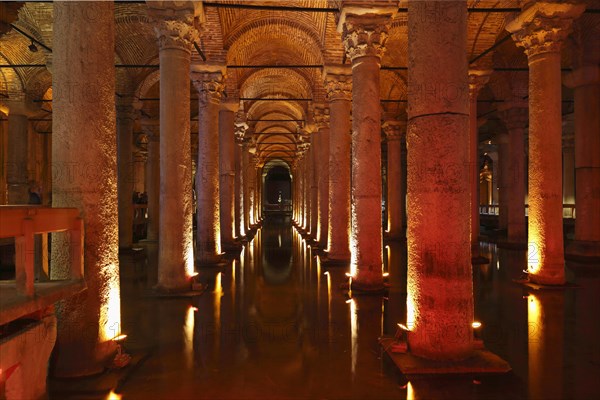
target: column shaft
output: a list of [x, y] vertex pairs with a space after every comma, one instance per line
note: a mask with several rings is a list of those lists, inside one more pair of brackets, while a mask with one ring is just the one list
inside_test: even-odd
[[158, 241], [160, 199], [160, 138], [157, 126], [155, 131], [148, 135], [148, 154], [146, 170], [146, 189], [148, 197], [148, 208], [147, 231], [146, 239], [150, 241]]
[[126, 105], [117, 116], [117, 140], [118, 188], [119, 248], [130, 248], [133, 240], [133, 202], [132, 198], [133, 192], [134, 175], [133, 164], [133, 118], [131, 114], [132, 110]]
[[328, 245], [329, 207], [329, 153], [330, 131], [328, 126], [324, 128], [320, 129], [319, 135], [321, 135], [320, 144], [320, 151], [318, 163], [319, 165], [318, 171], [319, 181], [319, 233], [318, 235], [319, 247], [324, 248]]
[[28, 204], [29, 200], [28, 185], [28, 158], [29, 153], [28, 126], [28, 116], [15, 113], [9, 113], [8, 118], [8, 136], [7, 167], [7, 180], [8, 204]]
[[[408, 114], [407, 146], [408, 150], [408, 185], [407, 198], [408, 220], [407, 241], [408, 245], [407, 310], [408, 341], [411, 352], [415, 355], [431, 359], [458, 360], [470, 357], [473, 345], [473, 298], [470, 242], [470, 180], [465, 178], [469, 173], [469, 100], [466, 51], [467, 35], [467, 1], [462, 1], [408, 2], [409, 39]], [[439, 43], [453, 43], [447, 46], [439, 46]]]

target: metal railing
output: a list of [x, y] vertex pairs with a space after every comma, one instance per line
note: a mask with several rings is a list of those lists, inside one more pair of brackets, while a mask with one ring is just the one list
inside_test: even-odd
[[[479, 211], [481, 215], [492, 216], [499, 216], [499, 205], [495, 204], [490, 205], [479, 205]], [[568, 219], [576, 219], [576, 208], [575, 204], [563, 204], [563, 218]], [[528, 216], [528, 206], [526, 203], [525, 208], [525, 216]]]
[[[0, 325], [4, 324], [45, 308], [62, 299], [69, 297], [85, 288], [85, 283], [83, 279], [84, 263], [84, 226], [78, 209], [72, 208], [50, 208], [35, 206], [0, 206], [0, 239], [15, 238], [15, 280], [0, 280]], [[54, 232], [70, 232], [70, 250], [69, 279], [65, 280], [51, 281], [47, 279], [49, 275], [48, 254], [48, 234]], [[41, 235], [41, 250], [38, 251], [41, 261], [39, 276], [43, 277], [36, 282], [35, 275], [35, 235]]]

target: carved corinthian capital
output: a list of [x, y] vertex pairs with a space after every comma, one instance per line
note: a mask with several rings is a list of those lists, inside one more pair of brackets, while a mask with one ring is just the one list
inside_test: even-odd
[[205, 106], [209, 103], [216, 104], [220, 104], [225, 88], [225, 67], [219, 66], [209, 67], [204, 65], [198, 68], [194, 67], [191, 75], [193, 84], [198, 91], [200, 107]]
[[347, 66], [325, 66], [324, 73], [324, 83], [329, 101], [345, 100], [350, 102], [352, 99], [352, 84], [351, 69]]
[[329, 110], [328, 108], [323, 106], [319, 106], [314, 108], [314, 122], [315, 126], [318, 130], [328, 128], [329, 126]]
[[201, 6], [191, 1], [153, 1], [148, 3], [148, 13], [154, 24], [154, 28], [158, 41], [160, 49], [180, 49], [191, 53], [194, 43], [198, 40], [199, 36], [198, 27], [202, 12]]
[[390, 19], [376, 15], [364, 16], [356, 16], [352, 15], [347, 17], [343, 25], [342, 38], [345, 49], [348, 56], [351, 60], [361, 57], [368, 56], [373, 56], [381, 59], [385, 51], [385, 43], [387, 39]]
[[395, 141], [399, 140], [404, 136], [406, 129], [406, 122], [397, 120], [391, 120], [385, 122], [382, 126], [383, 130], [388, 141]]
[[541, 1], [539, 2], [532, 2], [530, 6], [526, 8], [514, 19], [507, 24], [506, 28], [511, 34], [517, 45], [524, 48], [526, 55], [530, 58], [545, 53], [560, 52], [562, 43], [571, 32], [573, 20], [580, 16], [585, 9], [585, 4], [578, 4], [562, 2], [553, 2]]

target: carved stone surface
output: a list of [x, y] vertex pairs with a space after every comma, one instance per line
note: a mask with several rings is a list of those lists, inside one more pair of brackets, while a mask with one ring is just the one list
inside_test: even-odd
[[327, 66], [325, 67], [324, 82], [327, 95], [330, 102], [339, 100], [352, 101], [352, 79], [350, 67], [334, 68]]
[[224, 82], [225, 78], [224, 74], [219, 71], [208, 71], [204, 72], [192, 72], [192, 81], [199, 94], [199, 107], [205, 106], [208, 103], [218, 104], [221, 102], [225, 88]]
[[361, 57], [370, 56], [376, 57], [381, 59], [385, 51], [385, 43], [388, 36], [389, 23], [389, 18], [377, 15], [361, 16], [352, 15], [347, 17], [343, 26], [342, 37], [345, 49], [348, 56], [351, 60]]

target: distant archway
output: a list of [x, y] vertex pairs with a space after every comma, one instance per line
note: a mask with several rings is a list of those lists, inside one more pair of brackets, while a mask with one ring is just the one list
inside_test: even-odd
[[292, 209], [292, 188], [290, 171], [288, 166], [282, 161], [277, 162], [271, 161], [265, 165], [263, 177], [264, 182], [263, 189], [263, 201], [262, 208], [265, 213], [290, 213]]

